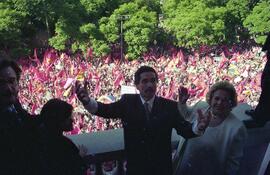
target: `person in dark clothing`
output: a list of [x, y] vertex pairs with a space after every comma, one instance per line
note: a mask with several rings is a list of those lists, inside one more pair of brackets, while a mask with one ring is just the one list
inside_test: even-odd
[[19, 82], [21, 70], [17, 64], [13, 61], [5, 59], [0, 59], [0, 120], [0, 136], [1, 140], [0, 149], [0, 174], [11, 175], [23, 174], [27, 175], [34, 174], [38, 174], [40, 168], [38, 167], [39, 163], [39, 156], [35, 153], [38, 153], [38, 149], [35, 134], [34, 134], [37, 128], [37, 124], [33, 117], [24, 110], [18, 100]]
[[266, 63], [264, 69], [262, 73], [261, 80], [261, 93], [258, 104], [255, 109], [250, 111], [246, 111], [246, 114], [250, 115], [252, 117], [253, 121], [245, 121], [246, 126], [249, 127], [257, 127], [264, 126], [266, 122], [270, 120], [270, 106], [269, 108], [270, 100], [270, 34], [268, 34], [267, 38], [262, 48], [262, 51], [265, 51], [266, 53], [267, 62]]
[[157, 96], [156, 91], [158, 80], [158, 76], [156, 72], [152, 67], [142, 66], [135, 72], [135, 85], [141, 94], [126, 94], [121, 97], [121, 99], [113, 103], [107, 104], [95, 101], [95, 100], [89, 97], [86, 87], [86, 82], [83, 87], [78, 81], [75, 86], [77, 96], [87, 110], [95, 115], [107, 118], [121, 118], [123, 123], [125, 148], [127, 159], [127, 175], [168, 175], [172, 174], [171, 143], [171, 138], [172, 128], [175, 128], [179, 134], [186, 138], [194, 137], [203, 133], [209, 122], [209, 118], [205, 117], [199, 118], [196, 124], [192, 124], [184, 120], [177, 110], [177, 102]]
[[85, 174], [86, 168], [83, 158], [79, 154], [79, 150], [73, 142], [68, 138], [63, 135], [63, 131], [71, 131], [73, 128], [73, 119], [72, 117], [73, 107], [69, 104], [59, 99], [51, 99], [44, 105], [41, 111], [40, 116], [42, 121], [41, 130], [41, 138], [43, 145], [43, 159], [45, 162], [46, 167], [44, 167], [45, 171], [47, 175], [80, 175]]

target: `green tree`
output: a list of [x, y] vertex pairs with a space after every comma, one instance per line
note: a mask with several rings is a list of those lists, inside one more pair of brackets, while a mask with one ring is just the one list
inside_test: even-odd
[[[75, 27], [81, 20], [81, 15], [83, 11], [78, 4], [79, 0], [76, 1], [72, 0], [8, 0], [1, 3], [0, 7], [1, 23], [2, 26], [0, 30], [1, 40], [1, 50], [9, 50], [10, 54], [15, 53], [20, 56], [21, 54], [20, 50], [27, 51], [35, 47], [39, 47], [37, 44], [34, 40], [36, 39], [40, 39], [40, 36], [37, 36], [38, 33], [46, 33], [44, 40], [48, 40], [50, 37], [55, 36], [55, 31], [59, 33], [56, 38], [52, 38], [51, 45], [53, 46], [55, 45], [57, 49], [61, 49], [60, 45], [66, 45], [68, 40], [72, 38], [72, 34], [79, 29]], [[49, 43], [39, 46], [42, 47], [47, 47]]]
[[[164, 28], [170, 33], [174, 36], [174, 42], [177, 46], [190, 47], [195, 47], [203, 44], [208, 45], [212, 45], [224, 42], [225, 38], [225, 28], [226, 30], [225, 22], [226, 8], [224, 7], [215, 6], [214, 2], [210, 1], [192, 1], [186, 0], [180, 1], [176, 0], [164, 1], [163, 7], [164, 15]], [[164, 2], [169, 2], [167, 4]]]
[[90, 0], [92, 1], [86, 0], [80, 0], [82, 5], [84, 6], [85, 10], [86, 10], [88, 15], [91, 19], [91, 21], [97, 21], [102, 17], [106, 16], [110, 16], [114, 10], [118, 8], [119, 6], [125, 2], [127, 1], [123, 0]]
[[243, 21], [245, 20], [247, 16], [250, 12], [250, 7], [251, 5], [250, 0], [229, 0], [226, 4], [226, 8], [227, 10], [225, 22], [226, 28], [227, 43], [233, 43], [238, 42], [241, 40], [245, 40], [250, 37], [249, 36], [248, 33], [245, 29], [243, 25]]
[[1, 48], [9, 49], [10, 48], [15, 46], [20, 42], [21, 30], [20, 31], [21, 22], [25, 15], [24, 14], [19, 12], [14, 9], [13, 10], [9, 4], [4, 2], [0, 2], [0, 28]]
[[96, 25], [92, 23], [87, 23], [89, 24], [85, 24], [80, 27], [80, 31], [82, 35], [82, 36], [74, 46], [76, 46], [76, 48], [74, 47], [73, 49], [74, 51], [79, 49], [80, 50], [85, 51], [90, 47], [94, 49], [94, 52], [95, 56], [99, 57], [100, 56], [104, 56], [110, 52], [111, 51], [109, 45], [108, 45], [104, 36], [98, 29], [97, 25]]
[[178, 46], [191, 47], [196, 47], [200, 45], [206, 45], [229, 44], [237, 42], [249, 38], [248, 33], [244, 27], [243, 22], [246, 18], [250, 12], [250, 8], [256, 3], [255, 1], [245, 0], [167, 0], [162, 4], [162, 9], [164, 16], [164, 29], [173, 36], [172, 39], [174, 43]]
[[[74, 6], [74, 0], [68, 7], [62, 8], [66, 10], [62, 13], [63, 15], [58, 20], [55, 26], [55, 35], [50, 40], [50, 44], [54, 47], [60, 50], [71, 48], [74, 52], [79, 50], [86, 51], [89, 47], [93, 48], [94, 53], [96, 57], [107, 55], [110, 51], [110, 46], [104, 35], [99, 29], [99, 21], [103, 16], [107, 16], [111, 14], [114, 9], [123, 1], [119, 0], [95, 0], [91, 1], [81, 0], [75, 3], [79, 5]], [[75, 10], [78, 13], [74, 13]]]
[[65, 0], [65, 1], [61, 3], [61, 7], [56, 7], [62, 10], [56, 11], [58, 17], [57, 21], [55, 25], [55, 31], [54, 36], [49, 39], [49, 41], [50, 45], [59, 50], [70, 49], [75, 47], [72, 45], [81, 40], [82, 34], [80, 31], [80, 27], [84, 24], [87, 17], [85, 9], [84, 9], [79, 0]]
[[255, 40], [257, 43], [261, 44], [265, 41], [267, 33], [269, 33], [270, 31], [270, 1], [268, 0], [261, 0], [253, 9], [251, 13], [244, 21], [244, 25], [249, 31], [251, 35]]
[[129, 59], [134, 59], [143, 53], [146, 52], [149, 45], [154, 39], [154, 35], [157, 30], [156, 29], [158, 20], [157, 19], [157, 15], [155, 11], [150, 11], [147, 6], [143, 6], [139, 3], [133, 2], [129, 2], [131, 3], [126, 3], [122, 5], [117, 9], [113, 13], [110, 17], [101, 18], [100, 23], [100, 31], [103, 33], [109, 44], [112, 43], [119, 43], [120, 33], [120, 22], [122, 17], [124, 16], [126, 17], [123, 21], [124, 40], [127, 46], [127, 55]]

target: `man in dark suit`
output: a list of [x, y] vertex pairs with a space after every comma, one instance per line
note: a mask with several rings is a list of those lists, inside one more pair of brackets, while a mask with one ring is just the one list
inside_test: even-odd
[[32, 129], [34, 125], [34, 121], [32, 121], [30, 116], [21, 106], [18, 100], [19, 81], [21, 70], [17, 64], [13, 61], [8, 60], [4, 59], [0, 59], [0, 136], [1, 140], [0, 149], [0, 174], [12, 175], [23, 174], [35, 174], [38, 172], [34, 172], [35, 166], [36, 161], [32, 162], [32, 160], [36, 157], [34, 153]]
[[253, 121], [245, 121], [246, 126], [249, 127], [257, 127], [264, 126], [266, 122], [270, 120], [270, 106], [269, 108], [270, 100], [270, 34], [268, 34], [267, 38], [262, 48], [262, 51], [265, 51], [266, 53], [267, 62], [266, 63], [264, 69], [262, 73], [261, 80], [261, 93], [258, 104], [255, 109], [256, 110], [249, 111], [247, 111], [245, 112], [253, 118]]
[[135, 72], [135, 84], [140, 93], [141, 94], [127, 94], [122, 96], [120, 100], [110, 104], [105, 104], [98, 102], [88, 96], [86, 85], [83, 86], [76, 81], [76, 90], [77, 96], [84, 106], [89, 112], [102, 117], [119, 118], [123, 121], [125, 150], [127, 157], [127, 175], [168, 175], [172, 174], [171, 149], [171, 138], [172, 128], [175, 128], [179, 134], [186, 138], [194, 137], [203, 133], [209, 122], [209, 117], [203, 116], [193, 125], [183, 119], [180, 115], [177, 109], [177, 102], [156, 96], [156, 91], [158, 80], [158, 76], [156, 72], [153, 68], [146, 66], [142, 66]]

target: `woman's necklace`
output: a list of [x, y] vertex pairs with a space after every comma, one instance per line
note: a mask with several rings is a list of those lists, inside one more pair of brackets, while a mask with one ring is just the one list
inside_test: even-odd
[[212, 113], [212, 111], [210, 111], [211, 113], [212, 118], [211, 119], [209, 126], [214, 127], [215, 127], [221, 124], [223, 121], [221, 117]]
[[215, 120], [219, 118], [216, 114], [215, 116], [211, 111], [212, 117], [214, 120]]

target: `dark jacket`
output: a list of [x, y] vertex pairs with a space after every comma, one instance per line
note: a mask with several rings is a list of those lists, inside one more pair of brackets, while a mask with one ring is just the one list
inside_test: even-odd
[[42, 156], [44, 163], [45, 166], [43, 168], [45, 172], [44, 175], [81, 175], [85, 174], [86, 170], [86, 166], [84, 161], [83, 159], [79, 154], [79, 150], [73, 142], [68, 138], [63, 135], [58, 135], [54, 133], [52, 133], [47, 129], [45, 127], [41, 127], [40, 130], [41, 134], [40, 134], [42, 143], [41, 148], [42, 146]]
[[261, 93], [258, 104], [255, 109], [255, 114], [256, 118], [260, 121], [265, 122], [270, 120], [270, 110], [269, 106], [270, 102], [270, 59], [268, 59], [264, 68], [263, 73], [262, 71], [261, 84]]
[[258, 104], [256, 107], [255, 112], [255, 117], [258, 121], [265, 122], [269, 121], [270, 119], [270, 110], [269, 106], [270, 102], [270, 34], [268, 34], [267, 38], [262, 48], [262, 51], [266, 51], [267, 57], [267, 61], [263, 70], [261, 78], [261, 93]]
[[38, 164], [38, 155], [37, 138], [35, 135], [36, 128], [35, 119], [31, 116], [23, 109], [19, 103], [14, 105], [16, 109], [16, 112], [12, 112], [7, 110], [0, 111], [0, 136], [1, 140], [0, 149], [0, 174], [11, 175], [17, 175], [21, 174], [28, 175], [37, 174], [39, 169], [37, 166]]
[[111, 104], [103, 104], [98, 102], [98, 110], [96, 115], [103, 117], [118, 118], [122, 119], [124, 130], [124, 139], [127, 158], [127, 175], [168, 175], [172, 174], [171, 147], [171, 138], [172, 128], [175, 128], [180, 135], [187, 138], [195, 136], [192, 130], [192, 125], [184, 120], [180, 115], [177, 109], [177, 103], [173, 101], [160, 97], [156, 97], [154, 101], [149, 120], [147, 120], [145, 111], [139, 95], [123, 95], [119, 101]]

